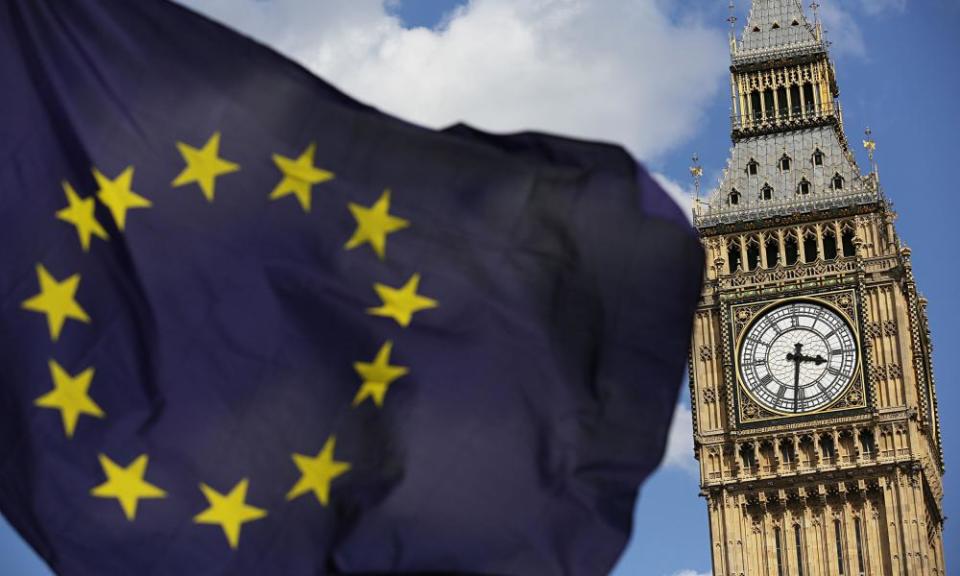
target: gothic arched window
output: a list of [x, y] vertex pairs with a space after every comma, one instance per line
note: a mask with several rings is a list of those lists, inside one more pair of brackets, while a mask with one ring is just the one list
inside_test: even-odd
[[761, 250], [760, 242], [756, 236], [752, 236], [747, 242], [747, 264], [746, 269], [751, 271], [759, 268], [761, 263], [760, 256], [760, 248]]
[[841, 524], [839, 519], [835, 519], [834, 521], [836, 548], [838, 566], [838, 574], [844, 575], [844, 567], [845, 565], [843, 551], [844, 548]]
[[789, 266], [796, 264], [799, 258], [799, 245], [797, 237], [795, 233], [791, 232], [785, 237], [785, 249], [786, 265]]
[[731, 190], [728, 196], [728, 201], [729, 205], [738, 205], [740, 200], [741, 195], [735, 188]]
[[875, 444], [873, 433], [869, 430], [863, 429], [860, 433], [861, 452], [869, 458], [875, 451], [874, 443]]
[[771, 29], [779, 29], [780, 27], [780, 25], [776, 22], [774, 22], [771, 27]]
[[761, 190], [761, 198], [764, 200], [772, 200], [773, 194], [773, 188], [769, 184], [765, 184]]
[[831, 183], [834, 190], [842, 190], [844, 186], [844, 180], [842, 176], [838, 173], [836, 173], [833, 178]]
[[751, 158], [747, 164], [746, 171], [748, 175], [758, 175], [759, 163], [752, 158]]
[[800, 524], [794, 524], [795, 546], [797, 561], [797, 572], [798, 576], [804, 576], [804, 572], [803, 568], [804, 564], [803, 551], [804, 551]]
[[824, 260], [834, 260], [838, 254], [838, 242], [832, 227], [828, 227], [824, 232], [822, 238], [824, 252], [823, 257]]
[[812, 162], [814, 166], [822, 166], [824, 162], [824, 154], [818, 147], [814, 152], [812, 158]]
[[775, 539], [776, 562], [777, 572], [777, 576], [784, 576], [784, 572], [783, 555], [781, 537], [781, 531], [779, 527], [775, 527], [774, 531]]
[[732, 274], [741, 270], [741, 252], [739, 242], [736, 238], [730, 240], [727, 246], [727, 260], [729, 265], [729, 269]]
[[842, 232], [841, 241], [841, 246], [843, 257], [851, 257], [856, 255], [856, 251], [854, 243], [854, 232], [852, 228], [845, 226]]
[[791, 114], [796, 115], [800, 114], [801, 110], [801, 104], [800, 89], [799, 85], [795, 84], [790, 87], [791, 109]]
[[809, 194], [811, 190], [811, 186], [809, 181], [804, 177], [799, 183], [797, 189], [797, 194], [805, 195]]
[[805, 113], [813, 113], [816, 109], [816, 102], [812, 83], [807, 82], [803, 84], [803, 96], [805, 103]]
[[765, 253], [767, 265], [767, 268], [772, 268], [780, 264], [779, 249], [779, 240], [775, 234], [771, 233], [766, 237], [765, 246]]
[[791, 168], [792, 160], [786, 153], [779, 159], [779, 166], [782, 171], [789, 171]]
[[861, 521], [860, 517], [855, 517], [855, 532], [857, 555], [859, 574], [865, 574], [864, 550], [865, 531], [861, 527]]
[[806, 229], [803, 233], [802, 241], [804, 254], [804, 263], [811, 263], [817, 260], [819, 256], [818, 251], [818, 246], [816, 232], [812, 229]]

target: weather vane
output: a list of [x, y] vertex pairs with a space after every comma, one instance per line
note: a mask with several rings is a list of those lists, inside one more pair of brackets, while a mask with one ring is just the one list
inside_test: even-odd
[[696, 195], [696, 200], [699, 202], [700, 197], [701, 181], [703, 170], [699, 160], [699, 155], [695, 153], [692, 157], [692, 161], [693, 163], [689, 169], [690, 173], [694, 180]]

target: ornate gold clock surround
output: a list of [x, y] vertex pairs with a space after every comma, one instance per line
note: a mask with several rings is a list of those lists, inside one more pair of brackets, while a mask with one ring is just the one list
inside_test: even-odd
[[[733, 372], [727, 383], [728, 398], [734, 398], [737, 424], [747, 426], [769, 423], [774, 420], [788, 419], [795, 421], [821, 417], [825, 414], [869, 408], [870, 402], [864, 376], [863, 361], [865, 350], [860, 327], [856, 290], [852, 288], [830, 292], [820, 292], [809, 295], [800, 295], [788, 298], [774, 298], [730, 305], [729, 325], [731, 349], [727, 351], [732, 360]], [[853, 331], [855, 342], [858, 347], [857, 366], [851, 382], [839, 398], [822, 408], [802, 415], [778, 413], [762, 406], [752, 399], [744, 387], [739, 367], [739, 353], [742, 337], [753, 322], [768, 310], [792, 301], [809, 301], [825, 306], [837, 313], [845, 320]]]

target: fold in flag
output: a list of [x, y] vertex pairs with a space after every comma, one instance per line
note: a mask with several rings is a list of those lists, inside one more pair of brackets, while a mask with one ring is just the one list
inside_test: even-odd
[[613, 566], [628, 537], [637, 488], [660, 460], [682, 373], [702, 269], [702, 252], [695, 232], [659, 187], [621, 148], [533, 134], [496, 137], [461, 127], [434, 133], [358, 104], [289, 60], [184, 8], [159, 0], [3, 0], [0, 7], [0, 502], [4, 516], [55, 571], [62, 574], [312, 574], [341, 573], [603, 574]]

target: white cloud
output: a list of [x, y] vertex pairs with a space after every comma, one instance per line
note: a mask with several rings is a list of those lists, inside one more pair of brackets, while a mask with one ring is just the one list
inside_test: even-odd
[[695, 475], [699, 475], [699, 466], [693, 455], [692, 420], [692, 413], [690, 409], [678, 403], [675, 410], [668, 436], [667, 446], [661, 466], [678, 468]]
[[821, 11], [824, 29], [826, 33], [827, 40], [831, 42], [831, 51], [834, 56], [843, 56], [847, 55], [859, 57], [866, 57], [867, 52], [862, 32], [857, 23], [856, 19], [848, 12], [839, 7], [834, 2], [823, 4]]
[[906, 10], [907, 0], [860, 0], [860, 4], [863, 10], [869, 14], [874, 15], [880, 14], [887, 11], [902, 12]]
[[710, 574], [705, 572], [698, 572], [694, 570], [689, 569], [685, 569], [674, 573], [672, 576], [710, 576]]
[[315, 0], [180, 0], [283, 51], [356, 98], [411, 121], [437, 128], [463, 120], [488, 131], [540, 130], [623, 143], [640, 159], [656, 159], [694, 135], [707, 104], [718, 96], [727, 65], [726, 43], [719, 27], [706, 27], [689, 18], [680, 23], [672, 20], [664, 3], [657, 0], [631, 0], [617, 3], [615, 9], [604, 0], [474, 0], [450, 14], [438, 29], [406, 29], [387, 11], [382, 0], [351, 0], [347, 2], [322, 2]]

